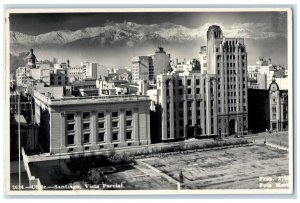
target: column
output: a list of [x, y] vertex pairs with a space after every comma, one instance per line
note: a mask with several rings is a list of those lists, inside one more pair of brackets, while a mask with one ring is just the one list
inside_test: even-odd
[[111, 139], [112, 134], [111, 121], [111, 112], [110, 110], [106, 110], [105, 115], [105, 131], [106, 139], [106, 143], [108, 143], [108, 144], [112, 142], [112, 137]]
[[174, 100], [175, 104], [174, 108], [176, 109], [174, 112], [175, 118], [176, 116], [175, 123], [176, 121], [176, 126], [174, 130], [175, 133], [176, 131], [176, 136], [178, 137], [180, 136], [180, 132], [179, 115], [179, 101], [180, 101], [178, 93], [179, 89], [178, 82], [178, 77], [176, 76], [174, 76], [174, 80], [175, 80], [173, 85], [174, 91], [175, 89]]
[[170, 100], [169, 105], [170, 103], [169, 107], [169, 111], [170, 119], [169, 118], [170, 126], [170, 138], [173, 139], [174, 139], [174, 103], [173, 88], [174, 90], [173, 85], [173, 79], [171, 78], [169, 82], [169, 93], [170, 97], [169, 102]]
[[192, 124], [196, 129], [197, 127], [197, 117], [196, 102], [196, 79], [195, 77], [197, 76], [193, 75], [193, 77], [191, 79], [191, 91], [192, 95], [191, 93], [192, 97]]
[[207, 77], [206, 80], [206, 96], [205, 94], [206, 98], [206, 134], [209, 135], [211, 134], [211, 102], [210, 87], [211, 87], [210, 82], [210, 77]]
[[[229, 107], [228, 98], [228, 83], [227, 79], [228, 77], [227, 70], [228, 72], [227, 59], [227, 55], [228, 57], [227, 51], [224, 55], [224, 63], [222, 64], [226, 64], [223, 66], [226, 67], [223, 71], [222, 69], [223, 75], [221, 79], [222, 80], [223, 78], [223, 85], [225, 85], [220, 87], [222, 87], [222, 92], [223, 97], [221, 102], [225, 104], [223, 104], [224, 110], [224, 114], [226, 114], [227, 115], [226, 118], [223, 114], [223, 117], [222, 118], [224, 123], [222, 124], [224, 125], [223, 132], [226, 136], [228, 134], [228, 130], [229, 116], [228, 117], [229, 113], [228, 108]], [[224, 90], [223, 88], [224, 87]]]
[[280, 126], [279, 130], [282, 131], [283, 131], [283, 126], [284, 116], [284, 112], [283, 114], [284, 110], [284, 104], [283, 106], [284, 102], [284, 94], [281, 98], [280, 96], [280, 119], [279, 120]]
[[182, 88], [183, 92], [183, 98], [184, 102], [183, 105], [184, 109], [183, 113], [184, 123], [184, 136], [186, 140], [188, 137], [187, 133], [188, 127], [187, 129], [188, 125], [188, 112], [187, 108], [188, 103], [187, 96], [187, 83], [186, 76], [184, 76], [183, 78], [182, 76], [183, 90]]
[[193, 136], [197, 136], [197, 128], [198, 130], [197, 121], [197, 115], [196, 100], [197, 102], [196, 97], [196, 77], [194, 74], [191, 79], [191, 90], [192, 102], [191, 100], [192, 104], [192, 120], [193, 132]]
[[162, 93], [161, 91], [162, 99], [162, 109], [163, 109], [161, 117], [162, 117], [162, 140], [167, 140], [167, 103], [166, 86], [166, 82], [164, 77], [161, 78], [163, 79], [161, 89]]
[[76, 131], [75, 132], [77, 140], [76, 146], [82, 146], [82, 117], [81, 112], [76, 112], [75, 117], [76, 117], [75, 120]]
[[200, 78], [200, 88], [201, 98], [200, 107], [201, 123], [201, 128], [202, 130], [201, 135], [205, 134], [205, 127], [206, 129], [205, 122], [206, 117], [205, 114], [206, 116], [204, 105], [205, 98], [204, 89], [205, 82], [204, 79], [205, 79], [202, 75]]
[[147, 113], [147, 118], [146, 123], [147, 129], [146, 133], [147, 131], [147, 137], [146, 135], [147, 139], [147, 144], [151, 144], [150, 128], [150, 111], [148, 108]]
[[90, 112], [92, 113], [91, 119], [90, 121], [91, 129], [90, 133], [91, 139], [91, 143], [92, 145], [96, 145], [97, 143], [97, 139], [98, 131], [97, 133], [98, 129], [97, 131], [98, 126], [97, 125], [98, 123], [97, 112], [95, 111]]
[[218, 131], [217, 126], [217, 119], [218, 115], [217, 102], [218, 99], [217, 94], [217, 78], [214, 78], [213, 82], [212, 80], [213, 88], [213, 108], [212, 106], [213, 112], [213, 116], [212, 114], [213, 118], [213, 132], [211, 132], [211, 133], [216, 135]]
[[124, 109], [120, 109], [119, 125], [120, 141], [121, 143], [125, 143], [126, 141], [126, 137], [125, 139], [126, 134], [125, 127], [125, 111]]
[[58, 147], [62, 148], [60, 147], [64, 147], [66, 146], [66, 142], [65, 141], [67, 136], [65, 128], [66, 125], [65, 112], [62, 112], [61, 115], [61, 134], [60, 138], [61, 136], [60, 141], [61, 139], [60, 144], [61, 145]]
[[280, 120], [281, 112], [281, 96], [279, 91], [278, 89], [277, 100], [277, 108], [276, 106], [277, 110], [277, 115], [276, 120], [277, 126], [276, 124], [277, 130], [278, 132], [279, 130], [279, 123], [281, 119]]
[[138, 142], [138, 145], [140, 145], [140, 141], [139, 128], [139, 117], [138, 108], [134, 108], [133, 125], [133, 131], [134, 141]]

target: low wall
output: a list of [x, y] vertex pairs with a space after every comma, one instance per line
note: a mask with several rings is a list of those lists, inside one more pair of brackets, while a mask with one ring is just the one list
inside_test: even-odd
[[141, 146], [135, 146], [125, 147], [117, 149], [103, 149], [85, 152], [84, 155], [82, 152], [72, 153], [62, 153], [59, 155], [54, 155], [46, 154], [29, 156], [30, 162], [43, 161], [62, 159], [69, 159], [70, 157], [83, 156], [89, 156], [104, 155], [110, 157], [116, 154], [119, 155], [124, 155], [137, 158], [143, 158], [146, 156], [163, 156], [167, 154], [178, 153], [188, 153], [196, 151], [205, 151], [213, 149], [215, 150], [222, 149], [235, 146], [246, 145], [252, 142], [245, 138], [239, 138], [235, 139], [218, 141], [214, 140], [196, 141], [187, 142], [183, 141], [175, 143], [163, 143]]
[[43, 188], [41, 183], [39, 179], [34, 177], [35, 176], [32, 176], [29, 165], [29, 161], [28, 157], [25, 152], [24, 148], [22, 146], [22, 154], [24, 167], [27, 174], [29, 180], [29, 184], [32, 189], [37, 190], [41, 190]]

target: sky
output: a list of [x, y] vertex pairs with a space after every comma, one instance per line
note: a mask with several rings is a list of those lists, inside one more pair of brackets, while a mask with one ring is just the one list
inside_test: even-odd
[[[287, 65], [287, 16], [286, 12], [158, 12], [154, 13], [61, 13], [19, 14], [11, 14], [10, 19], [10, 30], [22, 33], [26, 35], [40, 36], [31, 42], [25, 41], [23, 39], [19, 39], [15, 42], [12, 50], [16, 52], [34, 47], [37, 57], [50, 59], [53, 55], [59, 59], [68, 58], [76, 64], [87, 60], [114, 66], [130, 66], [132, 57], [136, 55], [147, 55], [155, 52], [158, 44], [162, 44], [167, 52], [171, 54], [171, 58], [177, 58], [181, 59], [186, 58], [197, 58], [199, 52], [200, 46], [206, 45], [206, 32], [209, 25], [215, 24], [220, 25], [224, 33], [225, 37], [240, 37], [245, 39], [246, 48], [248, 53], [248, 65], [254, 64], [260, 57], [271, 58], [274, 64]], [[48, 41], [43, 38], [52, 39], [53, 33], [50, 37], [44, 35], [54, 31], [68, 31], [61, 34], [64, 36], [63, 42], [58, 43], [54, 46], [50, 46]], [[114, 29], [113, 35], [117, 34], [116, 29], [126, 31], [126, 36], [121, 36], [112, 37], [106, 35]], [[80, 36], [86, 36], [86, 32], [85, 28], [93, 28], [95, 27], [100, 28], [97, 30], [88, 30], [88, 36], [92, 35], [92, 40], [86, 38], [82, 39]], [[110, 27], [110, 31], [103, 31], [103, 29]], [[142, 41], [137, 40], [143, 35]]]

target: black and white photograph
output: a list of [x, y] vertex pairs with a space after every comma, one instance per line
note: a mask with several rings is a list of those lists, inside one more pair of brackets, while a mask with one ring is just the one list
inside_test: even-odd
[[182, 8], [80, 9], [6, 9], [6, 101], [6, 116], [8, 121], [6, 133], [6, 192], [13, 195], [66, 194], [285, 194], [291, 194], [294, 188], [293, 153], [293, 82], [292, 21], [293, 13], [290, 7], [277, 8], [210, 8], [186, 9]]

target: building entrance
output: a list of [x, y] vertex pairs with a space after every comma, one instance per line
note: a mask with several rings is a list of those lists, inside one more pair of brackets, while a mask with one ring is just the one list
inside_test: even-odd
[[235, 119], [231, 119], [229, 122], [229, 135], [236, 134], [236, 120]]

